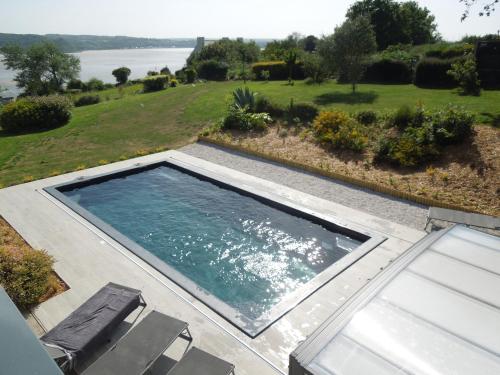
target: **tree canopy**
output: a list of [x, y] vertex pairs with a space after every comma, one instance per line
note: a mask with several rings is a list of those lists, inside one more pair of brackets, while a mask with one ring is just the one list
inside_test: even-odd
[[350, 7], [346, 15], [349, 21], [361, 16], [367, 16], [374, 28], [377, 44], [380, 50], [385, 50], [388, 46], [398, 44], [419, 44], [432, 43], [438, 38], [437, 29], [435, 18], [426, 7], [420, 7], [416, 1], [411, 1], [400, 3], [393, 0], [359, 0]]
[[11, 45], [1, 48], [0, 51], [4, 57], [2, 61], [8, 69], [16, 71], [17, 73], [14, 79], [18, 87], [23, 89], [25, 94], [30, 95], [46, 95], [63, 90], [64, 83], [76, 78], [80, 71], [80, 62], [77, 57], [63, 53], [53, 43], [45, 42], [44, 43], [36, 44], [26, 49], [16, 45]]
[[112, 74], [115, 78], [118, 84], [125, 84], [128, 80], [129, 75], [130, 77], [131, 71], [128, 67], [121, 67], [112, 71]]
[[193, 52], [187, 60], [188, 65], [194, 65], [194, 66], [203, 61], [214, 60], [231, 65], [245, 63], [251, 63], [257, 61], [260, 55], [260, 49], [256, 43], [252, 41], [250, 42], [245, 42], [242, 40], [232, 40], [225, 38], [202, 47], [201, 51]]
[[367, 17], [358, 17], [351, 20], [347, 19], [341, 26], [335, 28], [334, 33], [321, 39], [318, 46], [318, 52], [331, 69], [337, 72], [340, 76], [344, 76], [352, 85], [353, 92], [355, 92], [357, 82], [360, 80], [364, 71], [367, 58], [376, 51], [377, 47], [375, 33], [371, 24]]
[[464, 4], [465, 8], [462, 14], [461, 20], [464, 21], [470, 14], [471, 9], [475, 4], [480, 3], [480, 9], [478, 13], [479, 16], [489, 16], [495, 11], [495, 7], [500, 1], [500, 0], [459, 0], [459, 2]]

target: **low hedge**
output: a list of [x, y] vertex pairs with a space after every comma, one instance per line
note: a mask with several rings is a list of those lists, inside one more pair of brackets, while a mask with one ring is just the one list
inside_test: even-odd
[[421, 87], [451, 88], [457, 87], [456, 81], [449, 75], [447, 73], [451, 68], [452, 64], [460, 61], [463, 59], [446, 59], [446, 60], [434, 58], [424, 58], [416, 65], [415, 78], [414, 82], [416, 86]]
[[380, 59], [382, 60], [374, 61], [367, 65], [362, 81], [370, 83], [382, 83], [405, 84], [412, 83], [413, 79], [413, 72], [411, 67], [406, 62], [389, 59]]
[[11, 133], [18, 133], [55, 128], [67, 124], [71, 118], [71, 113], [72, 103], [69, 98], [62, 96], [55, 95], [43, 97], [27, 97], [8, 104], [3, 108], [0, 114], [0, 125], [4, 131]]
[[229, 67], [226, 63], [215, 60], [208, 60], [200, 63], [197, 67], [197, 71], [198, 77], [203, 79], [217, 81], [223, 81], [227, 79], [227, 75], [228, 73]]
[[88, 105], [98, 104], [100, 101], [100, 96], [98, 95], [85, 95], [76, 99], [74, 102], [75, 107], [87, 106]]
[[[289, 69], [284, 61], [266, 61], [264, 62], [259, 62], [252, 65], [252, 72], [256, 80], [266, 80], [261, 72], [265, 71], [269, 71], [269, 80], [287, 80], [289, 77]], [[304, 67], [302, 62], [298, 62], [294, 67], [292, 71], [292, 79], [299, 80], [305, 79]]]
[[144, 92], [151, 92], [158, 91], [162, 90], [166, 88], [169, 80], [169, 77], [165, 75], [153, 75], [148, 77], [143, 80], [143, 88]]

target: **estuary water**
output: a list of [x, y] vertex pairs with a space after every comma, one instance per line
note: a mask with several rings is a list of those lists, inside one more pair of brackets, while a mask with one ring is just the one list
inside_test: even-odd
[[[72, 54], [80, 58], [81, 68], [80, 79], [85, 81], [94, 77], [104, 81], [106, 83], [113, 83], [115, 80], [111, 73], [116, 68], [123, 66], [131, 68], [131, 79], [143, 78], [150, 70], [158, 71], [167, 65], [172, 73], [178, 69], [182, 68], [191, 52], [193, 48], [159, 48], [157, 49], [134, 49], [112, 50], [103, 50], [85, 51]], [[15, 95], [19, 92], [13, 80], [16, 72], [6, 70], [4, 65], [0, 61], [0, 86], [7, 89]]]

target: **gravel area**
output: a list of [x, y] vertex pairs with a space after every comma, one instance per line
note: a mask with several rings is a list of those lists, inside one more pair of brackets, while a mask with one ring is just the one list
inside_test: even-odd
[[411, 202], [395, 198], [368, 190], [303, 171], [241, 153], [204, 143], [195, 143], [184, 147], [178, 150], [187, 154], [255, 176], [284, 185], [297, 190], [353, 208], [418, 230], [423, 230], [425, 225], [428, 207]]

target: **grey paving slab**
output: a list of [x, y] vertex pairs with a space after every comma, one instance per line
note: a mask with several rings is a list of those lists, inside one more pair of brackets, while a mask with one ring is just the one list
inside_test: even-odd
[[426, 220], [428, 207], [382, 194], [310, 173], [259, 158], [205, 143], [194, 143], [181, 148], [180, 151], [224, 166], [262, 178], [335, 202], [366, 212], [384, 219], [400, 223], [416, 229], [423, 230]]

